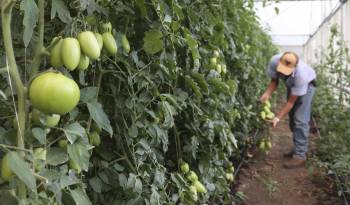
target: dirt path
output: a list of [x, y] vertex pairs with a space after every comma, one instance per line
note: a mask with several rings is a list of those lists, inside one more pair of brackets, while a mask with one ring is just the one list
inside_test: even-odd
[[[272, 143], [273, 147], [267, 155], [263, 154], [261, 151], [257, 151], [248, 166], [244, 168], [239, 176], [239, 182], [237, 189], [245, 194], [246, 198], [242, 205], [342, 205], [341, 201], [327, 193], [329, 189], [329, 184], [322, 180], [325, 176], [321, 176], [317, 170], [310, 172], [307, 167], [289, 170], [282, 167], [283, 163], [288, 159], [283, 158], [282, 153], [286, 150], [292, 147], [292, 134], [288, 127], [288, 118], [280, 122], [277, 128], [269, 130], [272, 137]], [[314, 146], [313, 143], [314, 135], [310, 135], [310, 147], [311, 153]]]

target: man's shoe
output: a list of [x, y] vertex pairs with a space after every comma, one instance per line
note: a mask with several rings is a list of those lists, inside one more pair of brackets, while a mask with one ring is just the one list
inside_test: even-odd
[[301, 159], [296, 157], [293, 157], [292, 159], [288, 161], [283, 164], [283, 167], [287, 169], [292, 169], [302, 167], [305, 165], [306, 161], [305, 159]]
[[294, 150], [290, 150], [290, 151], [283, 153], [283, 157], [285, 158], [289, 158], [289, 159], [293, 158], [294, 152]]

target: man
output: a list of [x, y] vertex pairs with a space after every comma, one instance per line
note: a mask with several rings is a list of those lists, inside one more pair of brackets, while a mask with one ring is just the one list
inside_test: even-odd
[[290, 52], [287, 52], [273, 56], [268, 66], [267, 71], [268, 76], [272, 79], [267, 89], [263, 94], [260, 99], [262, 103], [266, 102], [277, 88], [280, 80], [281, 80], [285, 83], [287, 90], [287, 102], [271, 121], [273, 127], [276, 127], [280, 120], [289, 112], [289, 122], [290, 128], [293, 133], [293, 141], [294, 147], [288, 152], [284, 153], [284, 157], [291, 159], [283, 164], [284, 168], [290, 169], [304, 166], [306, 160], [306, 156], [308, 148], [309, 122], [311, 118], [311, 108], [312, 100], [315, 90], [315, 83], [316, 73], [310, 66], [300, 60], [297, 54]]

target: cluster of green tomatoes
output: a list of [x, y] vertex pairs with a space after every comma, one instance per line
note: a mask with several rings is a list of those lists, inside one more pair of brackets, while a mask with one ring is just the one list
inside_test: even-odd
[[184, 203], [189, 203], [198, 201], [198, 193], [206, 193], [207, 191], [204, 185], [198, 180], [198, 176], [197, 175], [194, 171], [190, 170], [188, 163], [184, 162], [182, 162], [180, 166], [180, 169], [183, 174], [185, 174], [186, 178], [191, 185], [188, 188], [188, 190], [181, 192], [180, 197], [181, 201]]
[[220, 62], [220, 52], [218, 50], [214, 50], [213, 55], [209, 60], [210, 66], [211, 68], [216, 70], [219, 74], [224, 73], [224, 74], [227, 73], [227, 67], [225, 63]]

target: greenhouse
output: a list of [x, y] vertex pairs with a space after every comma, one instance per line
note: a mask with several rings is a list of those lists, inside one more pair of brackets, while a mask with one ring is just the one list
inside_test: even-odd
[[0, 205], [261, 205], [348, 205], [350, 201], [350, 71], [350, 2], [345, 0], [61, 0], [0, 0]]

